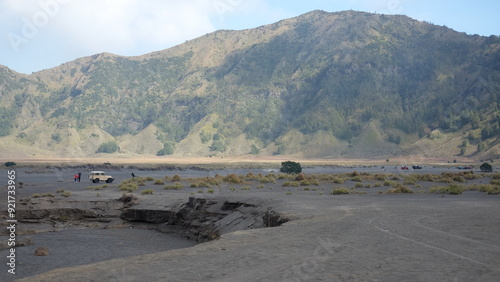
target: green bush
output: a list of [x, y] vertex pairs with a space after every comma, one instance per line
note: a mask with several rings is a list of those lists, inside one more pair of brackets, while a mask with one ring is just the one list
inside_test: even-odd
[[4, 165], [7, 167], [15, 166], [16, 164], [16, 163], [12, 161], [7, 161], [9, 162], [5, 162]]
[[481, 171], [487, 172], [491, 172], [493, 170], [492, 166], [488, 163], [484, 162], [486, 163], [483, 163], [480, 167]]
[[302, 172], [302, 168], [299, 162], [287, 161], [286, 162], [282, 162], [281, 165], [280, 172], [290, 174], [298, 174]]
[[114, 153], [118, 151], [120, 149], [115, 141], [110, 141], [108, 142], [102, 143], [97, 150], [96, 153]]
[[174, 147], [173, 145], [169, 143], [170, 144], [164, 144], [164, 148], [158, 151], [156, 155], [158, 156], [171, 155], [174, 153]]
[[56, 143], [60, 143], [62, 139], [62, 138], [60, 133], [55, 133], [51, 135], [51, 139], [55, 141]]

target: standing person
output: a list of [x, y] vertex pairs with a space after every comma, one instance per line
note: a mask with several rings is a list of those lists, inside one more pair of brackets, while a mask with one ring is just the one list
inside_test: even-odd
[[74, 177], [74, 182], [76, 182], [78, 178], [78, 174], [75, 174]]
[[78, 173], [78, 182], [81, 182], [81, 174], [83, 173], [79, 172]]
[[132, 171], [131, 175], [134, 179], [135, 177], [135, 175]]

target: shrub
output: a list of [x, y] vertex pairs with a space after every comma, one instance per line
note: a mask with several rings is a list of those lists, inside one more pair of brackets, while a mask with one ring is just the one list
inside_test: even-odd
[[351, 179], [351, 180], [355, 182], [363, 182], [362, 178], [360, 176], [356, 176]]
[[355, 188], [364, 188], [364, 185], [361, 183], [356, 183], [354, 187]]
[[158, 179], [153, 183], [156, 185], [164, 185], [164, 181], [160, 179]]
[[386, 186], [393, 186], [394, 182], [386, 180], [387, 181], [384, 181], [383, 185]]
[[332, 180], [332, 182], [337, 184], [341, 184], [345, 183], [345, 179], [337, 176], [335, 176]]
[[448, 177], [444, 177], [440, 179], [439, 182], [446, 183], [452, 183], [454, 182], [452, 178]]
[[416, 181], [412, 179], [406, 179], [404, 182], [405, 185], [416, 185]]
[[140, 193], [143, 195], [148, 194], [153, 194], [154, 190], [152, 189], [146, 189], [148, 190], [144, 190]]
[[286, 162], [282, 162], [281, 165], [280, 172], [290, 174], [298, 174], [302, 172], [302, 168], [299, 162], [287, 161]]
[[205, 182], [209, 184], [209, 185], [213, 185], [218, 186], [219, 184], [219, 180], [216, 178], [206, 177], [205, 180]]
[[300, 185], [298, 184], [300, 183], [291, 181], [287, 181], [283, 183], [282, 186], [285, 187], [297, 187]]
[[164, 148], [158, 151], [156, 155], [159, 156], [172, 155], [174, 152], [174, 148], [172, 144], [164, 144]]
[[16, 164], [16, 163], [12, 161], [7, 161], [9, 162], [5, 162], [4, 165], [7, 167], [15, 166]]
[[350, 194], [350, 191], [348, 189], [344, 188], [335, 188], [331, 193], [331, 195], [335, 195]]
[[295, 180], [297, 181], [301, 181], [305, 180], [306, 177], [305, 176], [303, 173], [299, 173], [296, 177]]
[[444, 194], [457, 195], [462, 194], [465, 189], [463, 186], [455, 184], [453, 184], [446, 187], [433, 187], [430, 189], [430, 193], [433, 194]]
[[487, 172], [491, 172], [493, 169], [491, 165], [488, 163], [487, 162], [483, 163], [480, 167], [481, 171]]
[[419, 176], [419, 178], [421, 181], [434, 182], [437, 177], [436, 175], [432, 174], [426, 174]]
[[490, 184], [495, 185], [500, 185], [500, 180], [498, 179], [492, 179], [490, 182]]
[[387, 193], [413, 193], [413, 191], [409, 188], [401, 184], [395, 184], [394, 187], [388, 190]]
[[120, 149], [115, 141], [109, 141], [111, 142], [106, 142], [101, 144], [97, 150], [96, 153], [113, 153], [118, 151]]
[[201, 182], [197, 184], [197, 187], [206, 188], [208, 188], [212, 186], [208, 183], [204, 182]]
[[483, 192], [487, 192], [487, 194], [492, 195], [499, 195], [500, 193], [500, 186], [491, 186]]
[[302, 186], [308, 186], [312, 185], [310, 181], [306, 180], [304, 180], [299, 183], [301, 187]]
[[119, 190], [121, 191], [132, 192], [138, 188], [138, 184], [136, 183], [130, 182], [128, 183], [121, 183], [118, 187]]
[[223, 176], [223, 181], [227, 183], [238, 184], [242, 183], [243, 181], [238, 175], [234, 174], [230, 174], [224, 177]]
[[63, 197], [70, 197], [71, 195], [72, 194], [68, 191], [65, 191], [59, 194]]
[[259, 182], [262, 183], [275, 183], [274, 179], [268, 177], [264, 177], [260, 179]]
[[318, 180], [314, 179], [310, 181], [311, 183], [311, 185], [319, 186], [320, 184]]
[[173, 176], [171, 181], [173, 182], [177, 182], [181, 181], [181, 177], [180, 176], [176, 174], [176, 175]]

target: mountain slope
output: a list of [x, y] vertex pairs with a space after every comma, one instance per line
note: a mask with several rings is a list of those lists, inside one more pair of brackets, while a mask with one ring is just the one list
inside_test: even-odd
[[[217, 31], [169, 49], [136, 57], [124, 57], [105, 53], [83, 58], [27, 76], [0, 67], [2, 121], [0, 131], [4, 143], [33, 146], [55, 155], [77, 154], [91, 156], [103, 140], [94, 139], [94, 146], [87, 145], [88, 136], [75, 143], [67, 140], [94, 127], [110, 135], [106, 140], [118, 141], [123, 153], [152, 153], [163, 145], [163, 153], [182, 155], [242, 155], [252, 153], [294, 155], [304, 157], [383, 157], [392, 155], [423, 154], [427, 147], [418, 144], [438, 144], [431, 132], [440, 130], [444, 138], [452, 138], [458, 145], [433, 151], [438, 156], [462, 155], [479, 158], [497, 154], [499, 129], [498, 102], [500, 75], [500, 38], [494, 37], [470, 36], [447, 28], [413, 20], [404, 16], [390, 16], [349, 11], [336, 13], [314, 11], [298, 17], [243, 31]], [[42, 134], [33, 126], [36, 121], [47, 129]]]

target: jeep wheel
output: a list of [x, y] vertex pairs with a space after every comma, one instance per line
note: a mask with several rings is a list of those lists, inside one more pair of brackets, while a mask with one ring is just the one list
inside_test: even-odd
[[98, 179], [94, 179], [94, 183], [99, 183], [100, 179], [96, 178]]
[[113, 179], [109, 178], [106, 180], [106, 183], [112, 183], [113, 181]]

